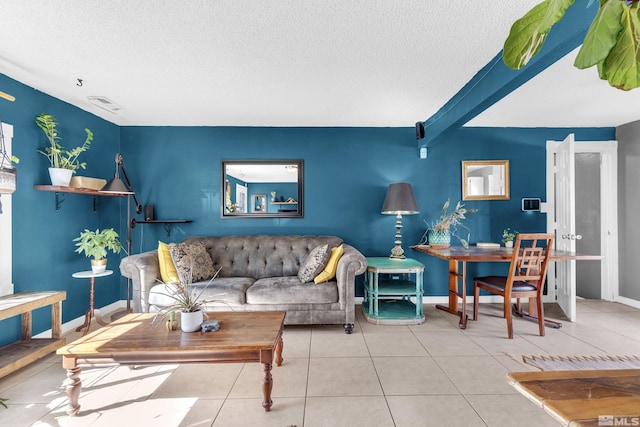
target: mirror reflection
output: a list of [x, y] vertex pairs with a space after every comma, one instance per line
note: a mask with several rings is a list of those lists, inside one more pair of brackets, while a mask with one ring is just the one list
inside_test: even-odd
[[224, 160], [221, 165], [222, 179], [222, 217], [302, 217], [303, 181], [303, 160]]
[[509, 164], [508, 160], [485, 160], [481, 161], [463, 161], [462, 164], [462, 200], [507, 200], [510, 198], [509, 179]]

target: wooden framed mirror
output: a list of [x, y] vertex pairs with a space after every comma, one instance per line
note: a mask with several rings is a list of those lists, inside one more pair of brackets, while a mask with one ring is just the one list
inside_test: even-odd
[[510, 196], [509, 171], [509, 160], [482, 160], [480, 161], [462, 161], [462, 200], [509, 200]]
[[222, 217], [269, 218], [274, 217], [299, 218], [303, 217], [303, 160], [222, 160], [221, 165], [221, 173]]

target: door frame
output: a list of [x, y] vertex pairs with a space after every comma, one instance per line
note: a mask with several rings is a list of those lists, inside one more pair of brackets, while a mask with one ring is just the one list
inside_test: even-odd
[[[601, 272], [601, 299], [611, 301], [617, 301], [619, 297], [618, 266], [618, 222], [617, 201], [618, 197], [617, 180], [617, 151], [618, 143], [615, 139], [610, 141], [587, 142], [575, 141], [575, 153], [601, 153], [601, 164], [600, 168], [601, 176], [601, 255], [603, 256]], [[556, 229], [555, 212], [555, 150], [560, 141], [547, 141], [546, 160], [546, 176], [547, 198], [543, 211], [547, 214], [547, 232], [554, 233]], [[556, 302], [556, 277], [553, 273], [556, 269], [549, 269], [548, 279], [547, 294], [544, 299], [545, 302]]]

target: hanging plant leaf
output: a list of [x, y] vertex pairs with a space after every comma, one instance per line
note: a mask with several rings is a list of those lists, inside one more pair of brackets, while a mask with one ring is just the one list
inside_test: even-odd
[[503, 53], [503, 61], [509, 68], [518, 70], [524, 67], [529, 61], [533, 57], [538, 53], [546, 38], [552, 26], [563, 18], [566, 11], [576, 0], [546, 0], [537, 5], [521, 18], [514, 23], [511, 28], [510, 33], [504, 44]]
[[623, 13], [628, 9], [622, 1], [618, 0], [606, 0], [600, 7], [596, 16], [588, 31], [583, 43], [574, 62], [575, 67], [581, 69], [585, 69], [605, 60], [616, 43], [619, 34], [623, 26], [621, 21]]
[[622, 17], [622, 27], [617, 39], [616, 43], [604, 62], [604, 72], [611, 86], [624, 90], [630, 90], [640, 86], [640, 70], [638, 64], [639, 59], [638, 50], [640, 47], [640, 20], [638, 16], [638, 2], [629, 7], [624, 7]]

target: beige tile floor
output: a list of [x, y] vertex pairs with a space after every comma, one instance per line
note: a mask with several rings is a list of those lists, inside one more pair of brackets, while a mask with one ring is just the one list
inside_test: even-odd
[[[505, 321], [501, 318], [499, 305], [481, 305], [481, 318], [463, 331], [458, 329], [456, 317], [425, 305], [426, 323], [414, 326], [384, 326], [367, 323], [357, 306], [357, 322], [353, 335], [343, 334], [341, 326], [286, 327], [284, 337], [284, 365], [274, 368], [273, 409], [266, 414], [261, 407], [262, 370], [260, 364], [174, 365], [83, 369], [82, 377], [81, 414], [73, 419], [65, 415], [66, 397], [62, 386], [65, 376], [59, 356], [52, 355], [0, 380], [0, 396], [8, 399], [9, 409], [0, 408], [0, 426], [271, 426], [283, 427], [350, 426], [384, 427], [389, 426], [557, 426], [553, 419], [506, 384], [505, 375], [510, 371], [533, 370], [516, 359], [524, 354], [640, 354], [640, 310], [616, 303], [583, 300], [578, 302], [578, 323], [563, 322], [561, 330], [547, 329], [547, 337], [538, 337], [535, 324], [519, 319], [514, 323], [515, 339], [507, 340]], [[548, 317], [559, 319], [552, 305], [547, 311]]]

